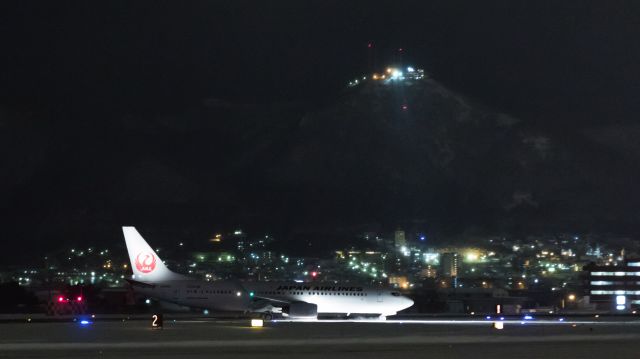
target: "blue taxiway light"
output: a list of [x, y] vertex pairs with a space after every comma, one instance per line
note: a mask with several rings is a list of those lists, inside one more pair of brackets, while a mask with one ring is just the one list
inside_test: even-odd
[[87, 320], [81, 320], [80, 323], [82, 325], [86, 325], [91, 324], [91, 322]]
[[526, 320], [532, 320], [533, 318], [533, 317], [529, 315], [525, 315], [524, 318]]

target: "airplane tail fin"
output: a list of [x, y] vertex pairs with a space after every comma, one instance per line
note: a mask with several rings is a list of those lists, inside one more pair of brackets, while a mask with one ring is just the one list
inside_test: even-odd
[[142, 237], [134, 227], [123, 226], [122, 228], [134, 277], [137, 280], [143, 282], [161, 282], [163, 281], [185, 279], [183, 276], [173, 272], [168, 269], [156, 253]]

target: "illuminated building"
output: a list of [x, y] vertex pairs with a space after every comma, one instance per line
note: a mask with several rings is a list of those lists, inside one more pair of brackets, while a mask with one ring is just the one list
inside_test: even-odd
[[394, 243], [396, 248], [406, 247], [407, 243], [406, 240], [405, 231], [400, 229], [399, 229], [395, 231], [394, 236]]
[[407, 277], [405, 276], [389, 276], [388, 281], [389, 285], [396, 288], [407, 289], [410, 287], [410, 284]]
[[458, 277], [458, 254], [456, 253], [446, 252], [448, 253], [442, 253], [440, 257], [440, 265], [441, 271], [440, 269], [441, 276], [448, 277]]
[[425, 73], [423, 69], [407, 66], [409, 67], [388, 67], [381, 73], [374, 72], [370, 76], [362, 76], [349, 81], [348, 86], [351, 87], [355, 87], [368, 82], [369, 81], [387, 85], [392, 84], [400, 84], [405, 83], [410, 84], [418, 80], [423, 80], [425, 77]]
[[594, 303], [599, 309], [609, 309], [619, 311], [627, 310], [632, 306], [640, 306], [640, 261], [639, 259], [625, 261], [623, 266], [599, 265], [591, 264], [586, 266], [585, 286], [590, 302]]
[[437, 273], [434, 267], [430, 265], [427, 265], [420, 273], [420, 277], [423, 278], [436, 278]]
[[458, 253], [447, 252], [441, 254], [440, 261], [440, 277], [445, 278], [450, 278], [450, 285], [454, 288], [458, 287]]

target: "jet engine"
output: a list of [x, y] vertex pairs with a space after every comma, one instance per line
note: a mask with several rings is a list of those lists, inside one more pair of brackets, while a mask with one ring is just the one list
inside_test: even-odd
[[297, 302], [289, 304], [288, 308], [283, 308], [283, 312], [287, 314], [289, 317], [298, 318], [316, 318], [318, 312], [316, 304], [309, 303], [303, 302]]

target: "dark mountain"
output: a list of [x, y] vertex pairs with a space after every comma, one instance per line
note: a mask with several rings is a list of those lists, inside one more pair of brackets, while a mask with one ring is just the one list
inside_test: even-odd
[[44, 249], [55, 247], [59, 240], [78, 243], [109, 243], [120, 241], [119, 225], [136, 225], [160, 243], [178, 240], [202, 241], [215, 232], [241, 226], [244, 230], [274, 233], [300, 251], [331, 247], [367, 228], [392, 229], [399, 225], [414, 226], [446, 238], [468, 231], [517, 234], [529, 231], [596, 231], [636, 233], [640, 197], [631, 191], [637, 181], [640, 152], [635, 140], [639, 127], [622, 123], [599, 127], [592, 124], [571, 128], [550, 126], [549, 120], [519, 119], [487, 108], [447, 89], [433, 79], [410, 84], [386, 85], [367, 83], [345, 91], [329, 103], [311, 108], [303, 103], [239, 104], [212, 98], [188, 111], [162, 116], [130, 115], [106, 119], [94, 114], [76, 114], [59, 123], [33, 113], [4, 110], [0, 119], [2, 156], [2, 213], [5, 237], [29, 247], [36, 242]]
[[339, 213], [341, 218], [356, 222], [373, 221], [393, 226], [408, 220], [420, 221], [436, 232], [456, 233], [471, 228], [493, 231], [546, 231], [631, 230], [638, 215], [638, 198], [624, 189], [633, 188], [633, 176], [629, 176], [628, 166], [638, 162], [638, 151], [626, 126], [609, 126], [597, 129], [589, 128], [558, 129], [532, 120], [524, 121], [488, 109], [445, 88], [433, 79], [411, 85], [390, 85], [366, 84], [350, 92], [334, 104], [304, 117], [289, 155], [273, 177], [303, 192], [317, 204], [315, 217], [322, 217], [322, 212]]

